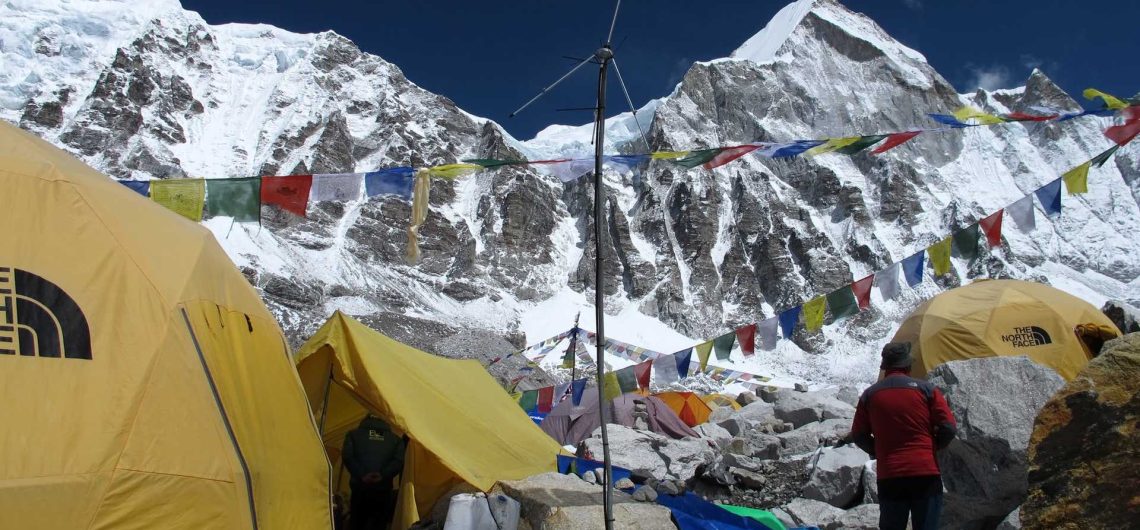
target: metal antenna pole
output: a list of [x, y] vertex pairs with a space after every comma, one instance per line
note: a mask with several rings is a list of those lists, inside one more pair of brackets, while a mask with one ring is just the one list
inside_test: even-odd
[[600, 64], [598, 83], [598, 107], [596, 116], [594, 209], [595, 265], [595, 291], [597, 350], [597, 379], [600, 413], [604, 471], [604, 484], [603, 491], [605, 526], [606, 530], [613, 530], [614, 517], [613, 512], [612, 473], [607, 426], [609, 420], [605, 401], [604, 382], [605, 365], [604, 360], [605, 335], [604, 330], [604, 302], [602, 244], [603, 225], [605, 221], [604, 199], [603, 160], [603, 148], [605, 132], [605, 108], [607, 67], [613, 55], [608, 42], [594, 54]]
[[594, 57], [590, 57], [583, 60], [577, 65], [548, 87], [544, 88], [541, 92], [508, 116], [513, 117], [523, 110], [532, 103], [541, 97], [571, 75], [580, 68], [589, 62], [594, 59]]
[[652, 151], [640, 124], [637, 115], [637, 110], [634, 106], [631, 99], [627, 88], [621, 75], [619, 67], [616, 58], [612, 58], [613, 66], [621, 87], [631, 111], [643, 142], [648, 152]]

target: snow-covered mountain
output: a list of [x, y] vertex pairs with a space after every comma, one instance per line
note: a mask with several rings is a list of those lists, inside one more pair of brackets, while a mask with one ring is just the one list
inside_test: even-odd
[[[40, 134], [113, 176], [140, 178], [208, 177], [365, 171], [388, 166], [438, 164], [469, 157], [502, 158], [573, 155], [589, 151], [590, 126], [550, 126], [531, 141], [518, 142], [489, 120], [475, 117], [407, 80], [396, 66], [364, 52], [334, 32], [303, 36], [264, 25], [210, 25], [174, 1], [10, 0], [0, 5], [0, 117]], [[1102, 134], [1108, 119], [1088, 118], [1059, 124], [1003, 126], [925, 135], [883, 157], [829, 155], [780, 161], [749, 156], [711, 172], [656, 163], [636, 174], [605, 174], [608, 194], [606, 285], [609, 336], [670, 353], [877, 271], [1005, 205], [1110, 145]], [[568, 184], [530, 168], [507, 168], [434, 185], [429, 219], [421, 233], [422, 262], [413, 268], [402, 261], [410, 205], [395, 199], [315, 204], [307, 220], [266, 207], [263, 228], [215, 218], [206, 222], [298, 342], [335, 309], [343, 310], [406, 342], [445, 354], [461, 349], [509, 347], [494, 335], [509, 337], [515, 345], [563, 332], [581, 309], [583, 326], [592, 329], [593, 250], [592, 191], [587, 179]], [[1038, 105], [1077, 110], [1077, 103], [1037, 70], [1020, 89], [960, 94], [917, 53], [894, 40], [872, 21], [832, 0], [801, 0], [782, 9], [770, 23], [727, 58], [694, 64], [674, 91], [636, 113], [655, 150], [904, 130], [929, 124], [926, 112], [947, 112], [968, 103], [991, 112], [1023, 111]], [[1049, 282], [1098, 304], [1110, 298], [1140, 301], [1140, 164], [1133, 146], [1092, 175], [1089, 195], [1064, 198], [1064, 216], [1050, 221], [1039, 215], [1037, 232], [1025, 235], [1007, 226], [1004, 247], [971, 263], [955, 260], [953, 274], [889, 302], [874, 299], [874, 309], [735, 364], [738, 369], [827, 382], [866, 381], [874, 376], [877, 350], [911, 307], [940, 290], [979, 277], [1030, 278]], [[643, 151], [633, 114], [608, 121], [609, 152]], [[456, 337], [487, 337], [485, 342], [456, 341]]]

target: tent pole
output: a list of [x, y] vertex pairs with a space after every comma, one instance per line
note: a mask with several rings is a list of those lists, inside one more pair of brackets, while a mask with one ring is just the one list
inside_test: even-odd
[[614, 517], [613, 512], [612, 473], [607, 426], [608, 422], [604, 388], [604, 377], [605, 373], [604, 354], [605, 337], [604, 330], [604, 296], [602, 262], [602, 240], [605, 206], [603, 174], [602, 170], [605, 117], [606, 79], [607, 67], [614, 54], [608, 42], [595, 52], [594, 57], [600, 65], [599, 69], [596, 122], [594, 185], [595, 291], [597, 366], [598, 399], [603, 453], [604, 475], [603, 493], [605, 530], [613, 530]]
[[327, 415], [328, 404], [333, 378], [332, 374], [333, 370], [333, 364], [331, 359], [330, 359], [327, 377], [322, 400], [322, 405], [320, 418], [318, 426], [319, 434], [321, 436], [323, 445], [324, 428]]

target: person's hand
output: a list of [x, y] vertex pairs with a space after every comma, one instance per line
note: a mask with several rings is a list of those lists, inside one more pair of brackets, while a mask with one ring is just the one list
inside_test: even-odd
[[382, 475], [378, 472], [370, 472], [360, 479], [366, 484], [374, 484], [380, 482], [382, 479]]

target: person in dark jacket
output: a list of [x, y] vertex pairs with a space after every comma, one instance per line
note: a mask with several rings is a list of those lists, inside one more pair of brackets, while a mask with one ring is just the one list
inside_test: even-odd
[[353, 530], [382, 530], [388, 528], [394, 514], [396, 501], [396, 491], [393, 486], [395, 479], [402, 472], [406, 445], [405, 441], [394, 433], [384, 421], [369, 414], [360, 423], [357, 428], [346, 435], [342, 450], [342, 459], [350, 475], [351, 496], [350, 501], [349, 527]]
[[908, 376], [913, 361], [910, 343], [889, 343], [883, 348], [881, 368], [885, 373], [884, 377], [865, 391], [858, 402], [850, 436], [858, 446], [877, 460], [878, 494], [880, 501], [880, 529], [905, 529], [909, 517], [914, 530], [936, 529], [942, 506], [943, 486], [935, 452], [947, 446], [956, 435], [956, 422], [941, 392], [929, 382]]

